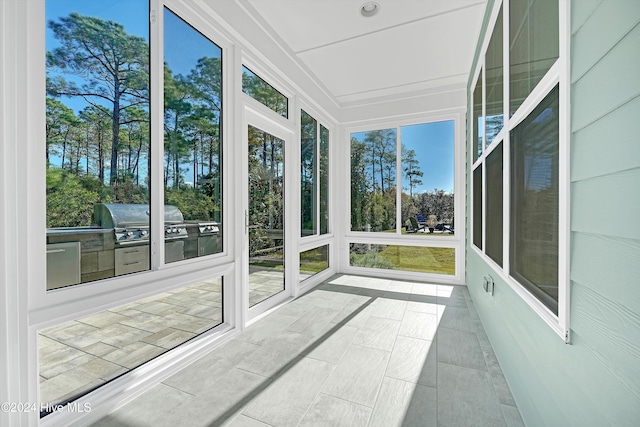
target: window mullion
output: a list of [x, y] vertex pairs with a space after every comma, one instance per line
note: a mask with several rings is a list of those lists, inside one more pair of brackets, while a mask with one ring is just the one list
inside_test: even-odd
[[510, 93], [509, 89], [510, 81], [510, 51], [509, 34], [510, 28], [509, 23], [510, 5], [510, 1], [504, 1], [503, 6], [503, 95], [504, 101], [503, 105], [504, 119], [503, 160], [503, 262], [502, 269], [508, 276], [510, 269], [510, 226], [511, 222], [510, 211], [510, 127], [510, 117], [509, 113], [510, 105]]
[[162, 0], [150, 0], [151, 15], [150, 26], [151, 37], [150, 50], [150, 91], [153, 95], [150, 99], [150, 172], [150, 227], [151, 251], [151, 269], [156, 270], [164, 266], [164, 220], [163, 216], [164, 194], [164, 182], [163, 178], [164, 164], [164, 130], [163, 126], [164, 120], [164, 17]]
[[400, 125], [396, 129], [396, 234], [401, 234], [402, 226], [402, 165], [402, 131]]
[[316, 231], [315, 235], [321, 235], [320, 214], [321, 188], [320, 184], [321, 144], [320, 137], [321, 139], [321, 125], [319, 121], [316, 121], [316, 138], [314, 163], [314, 180], [313, 184], [315, 188], [315, 215]]

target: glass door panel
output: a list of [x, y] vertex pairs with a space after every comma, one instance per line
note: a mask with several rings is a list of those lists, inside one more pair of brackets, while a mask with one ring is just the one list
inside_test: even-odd
[[249, 292], [249, 308], [285, 290], [285, 280], [284, 257], [285, 253], [284, 222], [284, 141], [252, 125], [248, 125], [248, 209], [247, 216], [249, 263]]

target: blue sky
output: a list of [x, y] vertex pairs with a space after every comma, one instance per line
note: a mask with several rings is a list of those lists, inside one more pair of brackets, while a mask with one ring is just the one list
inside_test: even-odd
[[[401, 133], [402, 143], [407, 150], [412, 149], [416, 154], [415, 158], [419, 163], [419, 169], [423, 172], [424, 176], [420, 178], [422, 182], [421, 186], [414, 187], [413, 194], [440, 189], [452, 193], [454, 189], [454, 152], [455, 130], [454, 121], [443, 121], [401, 127]], [[360, 141], [364, 140], [366, 132], [361, 132], [350, 135]], [[408, 180], [403, 176], [403, 188], [407, 188], [404, 192], [408, 193]]]
[[[423, 183], [420, 187], [414, 188], [414, 193], [433, 190], [435, 188], [452, 191], [454, 187], [454, 164], [453, 160], [454, 148], [454, 121], [444, 121], [402, 127], [402, 142], [407, 149], [412, 149], [416, 152], [420, 167], [424, 174], [422, 178]], [[149, 40], [149, 26], [148, 22], [149, 8], [147, 0], [111, 0], [107, 2], [96, 0], [46, 0], [46, 22], [67, 16], [73, 11], [89, 16], [96, 16], [106, 20], [112, 20], [123, 25], [127, 33], [137, 35]], [[198, 59], [204, 56], [220, 57], [222, 51], [215, 44], [199, 33], [171, 12], [165, 9], [164, 15], [166, 36], [164, 40], [165, 47], [164, 58], [175, 74], [187, 75], [195, 66]], [[87, 106], [81, 99], [63, 99], [68, 106], [78, 111]], [[47, 51], [59, 46], [51, 31], [47, 27], [46, 43]], [[408, 185], [403, 178], [403, 188]]]

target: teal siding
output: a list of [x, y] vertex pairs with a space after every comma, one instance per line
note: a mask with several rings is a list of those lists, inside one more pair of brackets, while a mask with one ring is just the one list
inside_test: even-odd
[[574, 0], [571, 4], [571, 257], [571, 345], [566, 345], [518, 296], [505, 282], [497, 278], [494, 297], [487, 295], [481, 288], [482, 276], [493, 273], [491, 267], [473, 250], [467, 250], [467, 279], [470, 292], [525, 422], [528, 426], [640, 426], [640, 130], [640, 0]]

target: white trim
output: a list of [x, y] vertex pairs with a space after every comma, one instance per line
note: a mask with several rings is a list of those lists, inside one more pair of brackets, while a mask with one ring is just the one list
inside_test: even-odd
[[239, 332], [228, 326], [222, 325], [203, 334], [198, 338], [183, 344], [162, 354], [109, 383], [83, 396], [74, 402], [80, 407], [89, 404], [91, 408], [91, 412], [81, 412], [65, 411], [53, 413], [41, 419], [39, 423], [40, 426], [57, 426], [61, 425], [76, 426], [85, 426], [91, 424], [128, 403], [179, 371], [229, 340]]
[[[350, 182], [350, 135], [354, 133], [385, 129], [396, 129], [396, 189], [401, 188], [402, 183], [401, 152], [401, 130], [403, 126], [449, 121], [454, 121], [454, 220], [457, 225], [455, 234], [451, 236], [409, 235], [401, 235], [400, 230], [401, 224], [396, 221], [396, 233], [384, 232], [363, 232], [350, 230], [350, 186], [346, 189], [343, 201], [347, 209], [341, 210], [340, 221], [344, 227], [342, 231], [343, 241], [339, 252], [340, 264], [337, 271], [355, 274], [380, 274], [383, 270], [349, 266], [349, 244], [354, 243], [377, 243], [410, 246], [447, 247], [455, 249], [456, 259], [456, 270], [454, 276], [396, 270], [388, 270], [394, 274], [412, 280], [432, 280], [460, 284], [464, 283], [465, 275], [465, 253], [464, 248], [466, 227], [460, 225], [465, 223], [465, 205], [466, 195], [464, 145], [465, 127], [463, 122], [464, 110], [449, 113], [411, 114], [395, 120], [391, 118], [385, 120], [367, 121], [344, 128], [344, 140], [349, 142], [340, 147], [343, 151], [344, 164], [340, 165], [345, 181]], [[400, 195], [396, 194], [396, 211], [397, 219], [401, 219]]]
[[[242, 170], [243, 194], [244, 204], [242, 212], [248, 212], [249, 207], [248, 180], [248, 125], [253, 126], [282, 140], [284, 145], [284, 211], [285, 215], [284, 224], [285, 257], [284, 282], [284, 290], [262, 302], [250, 307], [248, 299], [249, 293], [249, 260], [248, 233], [244, 233], [243, 238], [242, 260], [241, 268], [244, 272], [242, 276], [243, 299], [245, 306], [245, 325], [249, 324], [255, 319], [294, 296], [298, 288], [297, 283], [299, 263], [298, 259], [299, 255], [297, 247], [300, 226], [299, 209], [299, 179], [297, 171], [296, 152], [299, 159], [299, 149], [296, 151], [294, 120], [283, 121], [279, 115], [244, 93], [242, 99], [243, 108], [242, 167], [237, 169]], [[298, 182], [297, 189], [294, 182]]]
[[[562, 59], [559, 74], [560, 81], [564, 83], [560, 85], [559, 104], [560, 111], [566, 113], [560, 115], [559, 132], [560, 143], [559, 160], [559, 210], [559, 291], [558, 316], [563, 338], [568, 344], [571, 340], [570, 333], [570, 303], [571, 297], [570, 288], [571, 236], [571, 177], [570, 173], [571, 155], [571, 90], [570, 67], [571, 25], [571, 1], [563, 0], [559, 4], [559, 18], [560, 28], [559, 55]], [[561, 143], [564, 138], [565, 144]]]
[[[500, 7], [503, 6], [503, 92], [505, 125], [490, 146], [486, 146], [486, 131], [484, 132], [483, 151], [476, 162], [471, 161], [469, 182], [471, 187], [470, 210], [471, 214], [470, 229], [473, 237], [473, 172], [481, 165], [483, 166], [482, 191], [483, 249], [478, 249], [470, 239], [469, 247], [485, 261], [501, 279], [505, 281], [565, 342], [569, 342], [570, 322], [570, 187], [570, 76], [569, 58], [570, 38], [570, 1], [564, 0], [559, 1], [559, 58], [517, 109], [513, 116], [509, 117], [510, 112], [509, 95], [510, 72], [509, 59], [510, 53], [509, 2], [497, 0], [494, 4], [489, 25], [485, 33], [480, 56], [474, 70], [474, 77], [483, 72], [483, 117], [486, 117], [486, 99], [485, 56]], [[510, 268], [510, 236], [511, 230], [510, 203], [511, 166], [510, 151], [510, 132], [523, 121], [558, 84], [560, 88], [559, 155], [559, 236], [558, 249], [559, 253], [558, 268], [558, 315], [553, 314], [544, 304], [509, 274]], [[499, 265], [486, 255], [486, 157], [500, 144], [501, 138], [503, 146], [503, 266]], [[469, 91], [470, 115], [472, 121], [475, 84]], [[470, 143], [472, 151], [478, 149], [471, 131]]]

